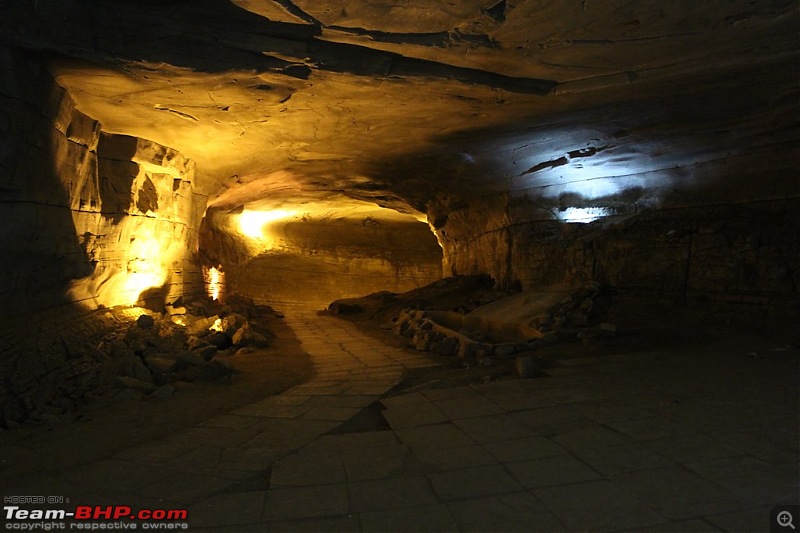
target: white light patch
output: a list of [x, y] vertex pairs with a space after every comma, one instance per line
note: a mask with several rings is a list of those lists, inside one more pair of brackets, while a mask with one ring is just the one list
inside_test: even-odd
[[601, 218], [606, 217], [613, 214], [609, 208], [597, 207], [579, 208], [571, 207], [558, 212], [557, 215], [558, 219], [568, 223], [589, 223]]

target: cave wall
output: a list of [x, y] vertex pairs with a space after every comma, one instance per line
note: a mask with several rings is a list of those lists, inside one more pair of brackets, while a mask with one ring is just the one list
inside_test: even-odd
[[10, 427], [29, 418], [46, 422], [87, 400], [103, 377], [107, 356], [97, 348], [102, 339], [120, 323], [120, 318], [101, 308], [136, 303], [159, 307], [165, 299], [204, 290], [196, 257], [198, 228], [207, 200], [193, 193], [194, 164], [174, 150], [143, 139], [103, 132], [99, 123], [76, 109], [72, 98], [55, 81], [42, 63], [0, 46], [0, 245], [3, 251], [0, 259], [0, 425]]
[[2, 80], [0, 91], [0, 129], [3, 139], [0, 155], [0, 243], [6, 252], [0, 260], [2, 315], [11, 315], [43, 310], [60, 304], [79, 303], [87, 309], [149, 301], [157, 303], [203, 287], [196, 263], [197, 229], [205, 207], [205, 197], [193, 193], [194, 164], [170, 148], [140, 138], [104, 133], [100, 124], [76, 109], [73, 99], [57, 84], [43, 64], [5, 48], [0, 53]]
[[444, 250], [444, 275], [488, 273], [501, 285], [516, 285], [528, 289], [564, 283], [579, 284], [594, 280], [626, 293], [671, 299], [693, 298], [757, 303], [797, 301], [800, 284], [800, 206], [798, 92], [793, 57], [786, 56], [733, 67], [709, 65], [707, 71], [678, 75], [654, 85], [615, 91], [605, 105], [580, 109], [534, 121], [496, 140], [489, 151], [462, 141], [471, 161], [453, 169], [482, 176], [485, 182], [505, 189], [478, 196], [443, 190], [428, 205], [428, 215]]
[[335, 299], [359, 296], [380, 291], [404, 292], [440, 279], [442, 272], [442, 251], [426, 224], [414, 221], [377, 220], [373, 218], [339, 218], [320, 220], [306, 217], [273, 224], [265, 228], [263, 240], [254, 241], [240, 234], [236, 229], [235, 216], [211, 212], [204, 222], [201, 238], [201, 247], [205, 262], [210, 265], [221, 265], [226, 277], [227, 290], [250, 296], [257, 301], [275, 305], [299, 303], [323, 308]]
[[[699, 206], [650, 211], [633, 216], [582, 224], [550, 220], [516, 223], [502, 210], [497, 215], [499, 227], [475, 234], [441, 237], [445, 252], [445, 275], [489, 273], [502, 285], [530, 289], [559, 285], [583, 285], [596, 280], [622, 293], [670, 300], [691, 299], [765, 304], [797, 302], [800, 283], [800, 202], [796, 198], [772, 202], [715, 206]], [[462, 217], [455, 215], [446, 227], [456, 227]], [[492, 218], [483, 210], [484, 218]]]
[[[564, 284], [577, 285], [598, 281], [622, 293], [673, 300], [682, 299], [707, 300], [763, 304], [797, 302], [800, 285], [800, 194], [774, 198], [735, 198], [734, 191], [728, 191], [732, 198], [726, 202], [710, 202], [708, 197], [698, 193], [692, 200], [674, 201], [660, 207], [616, 206], [622, 214], [603, 217], [589, 223], [569, 223], [555, 218], [560, 208], [508, 194], [477, 200], [453, 210], [436, 231], [444, 251], [444, 275], [488, 273], [502, 286], [532, 289]], [[780, 178], [791, 185], [792, 180], [781, 174]]]

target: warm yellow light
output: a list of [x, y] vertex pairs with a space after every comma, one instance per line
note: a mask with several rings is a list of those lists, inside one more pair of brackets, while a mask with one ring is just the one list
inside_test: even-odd
[[214, 267], [211, 267], [207, 269], [204, 268], [204, 275], [206, 283], [206, 289], [208, 296], [215, 300], [219, 301], [222, 294], [223, 294], [224, 290], [225, 277], [224, 272]]
[[225, 331], [224, 330], [222, 326], [222, 319], [218, 318], [217, 318], [213, 324], [209, 328], [209, 330], [219, 332]]
[[269, 223], [277, 220], [289, 218], [295, 215], [295, 211], [280, 209], [266, 211], [256, 211], [244, 210], [238, 217], [239, 230], [243, 234], [254, 239], [260, 239], [264, 237], [264, 226]]
[[142, 293], [149, 289], [159, 287], [163, 285], [166, 277], [163, 273], [149, 272], [135, 272], [129, 274], [125, 277], [121, 296], [124, 303], [135, 304], [139, 299]]

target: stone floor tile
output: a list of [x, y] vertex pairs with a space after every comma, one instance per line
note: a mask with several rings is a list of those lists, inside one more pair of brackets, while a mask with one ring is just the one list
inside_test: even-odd
[[108, 459], [99, 461], [90, 465], [67, 472], [60, 476], [65, 482], [74, 484], [79, 487], [86, 487], [94, 489], [112, 489], [122, 492], [133, 492], [161, 479], [165, 474], [164, 468], [160, 466], [137, 463], [129, 461], [121, 461]]
[[344, 408], [348, 407], [361, 409], [381, 399], [378, 395], [345, 395], [343, 396], [316, 396], [309, 400], [308, 404], [314, 407], [324, 406], [333, 407], [340, 407]]
[[272, 465], [272, 474], [271, 478], [272, 486], [276, 488], [283, 486], [305, 486], [343, 483], [347, 481], [344, 465], [340, 454], [295, 453], [284, 457]]
[[738, 456], [718, 460], [689, 463], [686, 467], [707, 479], [720, 485], [736, 496], [741, 501], [746, 502], [750, 505], [764, 505], [795, 504], [800, 501], [797, 472], [790, 472], [779, 467], [749, 456]]
[[239, 415], [241, 419], [245, 417], [240, 415], [256, 416], [264, 418], [297, 418], [309, 411], [313, 407], [307, 402], [295, 405], [276, 405], [246, 406], [235, 411], [235, 415]]
[[705, 479], [692, 472], [681, 467], [669, 467], [657, 469], [633, 471], [619, 474], [609, 478], [617, 485], [665, 517], [673, 520], [699, 517], [711, 514], [718, 514], [737, 509], [744, 503], [720, 486]]
[[602, 480], [533, 490], [536, 497], [540, 500], [566, 525], [569, 531], [594, 531], [627, 530], [664, 523], [667, 521], [650, 508], [606, 480]]
[[635, 470], [645, 470], [663, 467], [676, 466], [673, 462], [653, 451], [638, 445], [628, 445], [597, 448], [586, 448], [575, 450], [572, 453], [598, 471], [607, 476]]
[[268, 447], [279, 446], [285, 448], [287, 452], [304, 445], [337, 426], [340, 422], [333, 420], [281, 419], [269, 419], [260, 434], [245, 442], [242, 447]]
[[311, 396], [295, 395], [286, 395], [286, 391], [280, 395], [268, 398], [257, 403], [260, 405], [299, 405], [308, 401], [312, 398]]
[[596, 422], [583, 416], [572, 406], [557, 406], [553, 407], [545, 407], [517, 412], [511, 413], [508, 415], [526, 426], [534, 430], [535, 434], [545, 434], [556, 433], [570, 429], [576, 428], [597, 426]]
[[555, 389], [548, 393], [549, 398], [558, 404], [570, 404], [593, 401], [602, 401], [606, 399], [606, 396], [603, 392], [591, 390], [591, 388], [583, 387], [572, 387], [566, 385]]
[[522, 491], [523, 487], [500, 465], [487, 465], [458, 470], [436, 473], [429, 476], [434, 489], [442, 500], [449, 501]]
[[362, 513], [360, 516], [363, 532], [407, 532], [411, 533], [426, 532], [458, 532], [459, 529], [454, 518], [446, 506], [442, 504], [431, 506]]
[[769, 432], [755, 433], [751, 431], [729, 430], [710, 432], [709, 437], [740, 450], [744, 454], [750, 455], [772, 464], [800, 464], [800, 454], [796, 443], [792, 446], [786, 446], [770, 438]]
[[162, 476], [160, 480], [137, 491], [138, 494], [151, 497], [169, 499], [191, 504], [209, 497], [234, 484], [233, 480], [210, 475], [188, 472], [174, 472]]
[[605, 426], [595, 425], [597, 426], [572, 429], [562, 432], [552, 437], [553, 441], [562, 446], [571, 450], [631, 445], [636, 441]]
[[438, 363], [422, 358], [399, 360], [402, 365], [410, 369], [423, 368], [438, 366]]
[[320, 406], [316, 406], [303, 414], [301, 418], [311, 420], [326, 420], [342, 422], [348, 420], [360, 412], [361, 408], [354, 407]]
[[253, 438], [259, 434], [259, 430], [251, 428], [242, 428], [234, 429], [222, 427], [204, 427], [196, 426], [181, 431], [170, 436], [165, 440], [179, 443], [196, 444], [200, 443], [210, 446], [219, 446], [226, 447], [239, 445]]
[[346, 394], [353, 395], [380, 395], [385, 393], [399, 383], [401, 375], [399, 373], [396, 379], [385, 381], [378, 381], [365, 383], [355, 384], [349, 387]]
[[770, 531], [772, 526], [771, 522], [771, 511], [773, 506], [758, 507], [715, 515], [707, 516], [703, 519], [720, 529], [718, 530], [733, 532], [749, 531], [753, 532], [758, 531]]
[[565, 454], [568, 452], [565, 449], [546, 438], [541, 436], [528, 437], [484, 443], [483, 446], [496, 460], [503, 462], [510, 462], [521, 461]]
[[201, 444], [183, 441], [179, 442], [159, 440], [142, 444], [123, 451], [114, 456], [113, 459], [125, 461], [131, 461], [147, 463], [161, 464], [166, 463], [190, 452]]
[[478, 397], [483, 396], [471, 387], [451, 387], [449, 388], [441, 388], [422, 391], [422, 394], [432, 401], [439, 401], [457, 398]]
[[220, 461], [216, 468], [222, 468], [239, 469], [249, 471], [263, 471], [280, 458], [286, 454], [287, 450], [281, 448], [269, 447], [248, 447], [246, 448], [230, 448], [223, 450]]
[[447, 416], [432, 402], [425, 402], [401, 407], [397, 406], [385, 410], [381, 413], [393, 429], [400, 429], [444, 422], [448, 420]]
[[504, 412], [502, 408], [481, 395], [456, 397], [440, 400], [435, 402], [445, 415], [452, 420], [479, 417], [484, 417], [490, 415], [494, 415]]
[[678, 463], [686, 463], [719, 459], [741, 455], [741, 451], [732, 446], [723, 443], [707, 434], [692, 434], [643, 442], [645, 446]]
[[601, 424], [608, 424], [614, 422], [637, 420], [653, 418], [653, 413], [637, 406], [625, 403], [607, 402], [601, 403], [592, 403], [584, 405], [575, 406], [576, 412]]
[[460, 526], [460, 530], [466, 532], [518, 532], [541, 531], [565, 531], [567, 526], [560, 520], [536, 498], [531, 491], [449, 503], [450, 509]]
[[348, 481], [359, 481], [384, 478], [400, 473], [410, 453], [407, 447], [397, 444], [388, 446], [374, 447], [352, 448], [342, 451], [342, 457]]
[[266, 496], [264, 491], [258, 492], [226, 493], [213, 496], [190, 507], [188, 511], [189, 523], [193, 531], [197, 527], [205, 527], [250, 524], [254, 524], [260, 521]]
[[454, 420], [454, 424], [476, 441], [481, 443], [513, 439], [532, 436], [536, 434], [532, 429], [522, 424], [513, 418], [504, 414], [494, 414], [494, 415]]
[[308, 487], [284, 488], [270, 489], [267, 493], [263, 516], [263, 521], [277, 521], [343, 515], [349, 514], [349, 507], [347, 489], [347, 485], [342, 484], [338, 485], [324, 485]]
[[[644, 533], [707, 533], [725, 531], [703, 519], [691, 519], [671, 522], [657, 525], [650, 525], [643, 528], [638, 528], [634, 530]], [[730, 529], [729, 531], [758, 531], [755, 529], [751, 530], [745, 529]]]
[[[63, 495], [70, 498], [70, 502], [66, 504], [63, 508], [69, 511], [75, 511], [75, 504], [82, 505], [91, 505], [104, 506], [125, 505], [130, 507], [134, 510], [147, 509], [167, 509], [171, 508], [178, 509], [187, 507], [187, 503], [174, 499], [146, 496], [139, 494], [133, 494], [112, 489], [104, 489], [96, 491], [80, 493], [70, 492]], [[37, 531], [44, 531], [40, 529]]]
[[206, 420], [197, 425], [201, 427], [210, 427], [235, 429], [251, 427], [262, 421], [262, 418], [255, 416], [246, 416], [231, 414], [222, 414]]
[[558, 455], [549, 457], [520, 462], [508, 463], [504, 466], [518, 481], [528, 488], [536, 488], [574, 483], [603, 478], [599, 473], [571, 455]]
[[433, 467], [434, 471], [441, 471], [454, 470], [478, 466], [494, 464], [498, 462], [493, 456], [480, 446], [475, 445], [452, 448], [430, 448], [420, 449], [415, 451], [415, 456], [420, 463]]
[[360, 450], [372, 448], [388, 447], [399, 443], [397, 436], [392, 431], [372, 431], [365, 432], [342, 434], [323, 435], [315, 439], [303, 448], [303, 451], [322, 453], [340, 452], [350, 450]]
[[419, 392], [414, 392], [414, 393], [399, 395], [381, 399], [382, 404], [389, 409], [397, 407], [402, 407], [430, 402], [431, 400], [426, 396]]
[[297, 520], [278, 522], [273, 522], [266, 525], [264, 531], [271, 533], [307, 533], [311, 532], [318, 533], [357, 533], [361, 531], [360, 518], [354, 515], [345, 515], [347, 516], [321, 518], [306, 520]]
[[474, 444], [473, 440], [460, 430], [451, 424], [440, 424], [403, 429], [395, 432], [403, 442], [408, 446], [414, 449], [431, 448], [451, 448], [465, 446]]
[[417, 477], [393, 478], [349, 483], [348, 487], [352, 511], [356, 513], [375, 511], [395, 510], [407, 507], [416, 507], [433, 505], [439, 503], [426, 477], [418, 476]]
[[691, 427], [682, 425], [675, 420], [659, 416], [654, 416], [649, 418], [611, 421], [607, 422], [608, 426], [636, 440], [645, 440], [664, 439], [696, 433], [695, 429]]
[[493, 392], [484, 395], [487, 399], [500, 407], [506, 412], [520, 411], [544, 407], [550, 407], [556, 404], [548, 397], [542, 394], [538, 394], [531, 391], [521, 391], [515, 390], [510, 392]]

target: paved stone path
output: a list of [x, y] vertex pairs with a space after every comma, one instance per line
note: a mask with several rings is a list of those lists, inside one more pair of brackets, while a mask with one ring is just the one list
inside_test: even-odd
[[[122, 504], [140, 508], [188, 508], [192, 531], [676, 531], [768, 531], [772, 505], [798, 502], [797, 358], [756, 361], [744, 357], [727, 360], [679, 360], [673, 355], [643, 354], [569, 360], [542, 379], [505, 381], [384, 397], [408, 369], [432, 365], [423, 354], [388, 347], [364, 335], [348, 322], [292, 308], [285, 318], [313, 360], [317, 373], [311, 381], [268, 399], [211, 418], [198, 425], [49, 479], [48, 492], [70, 494], [91, 505]], [[389, 428], [349, 433], [340, 426], [380, 399]], [[29, 484], [31, 494], [44, 490]]]

